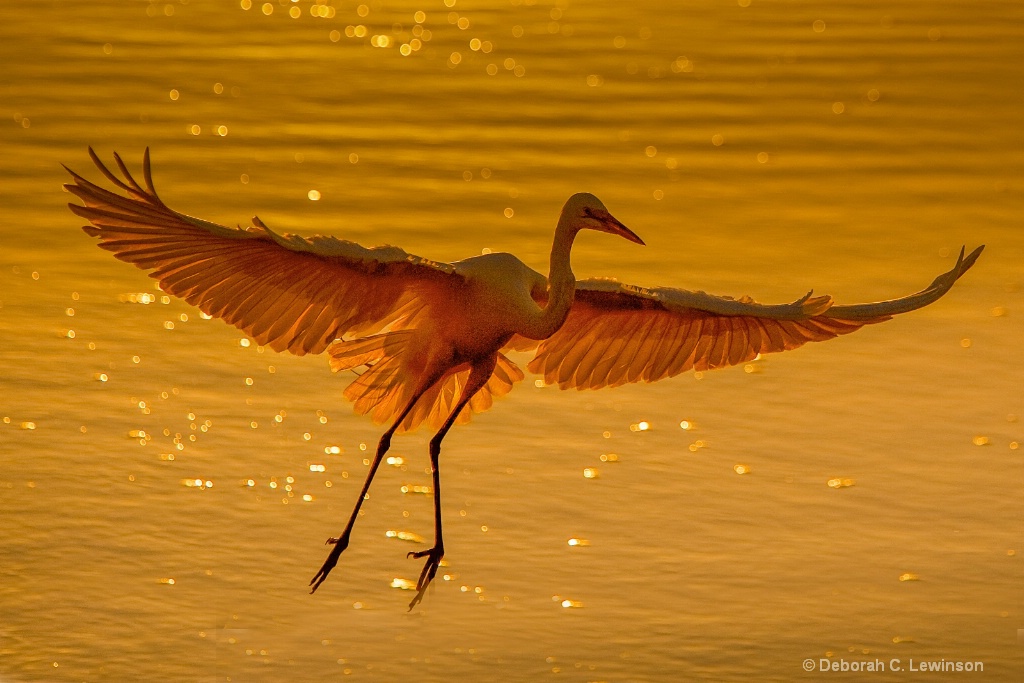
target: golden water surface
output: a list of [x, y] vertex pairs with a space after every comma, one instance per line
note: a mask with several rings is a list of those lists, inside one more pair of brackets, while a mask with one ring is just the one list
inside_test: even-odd
[[[1024, 425], [1024, 269], [1024, 77], [1024, 4], [1008, 1], [837, 1], [332, 0], [6, 1], [0, 7], [0, 681], [405, 681], [952, 680], [1020, 680], [1024, 666]], [[279, 356], [156, 289], [154, 280], [96, 248], [65, 207], [63, 162], [94, 180], [86, 145], [107, 159], [117, 149], [133, 169], [150, 146], [157, 189], [172, 208], [232, 226], [256, 213], [276, 230], [332, 234], [368, 245], [390, 243], [438, 261], [507, 250], [543, 271], [558, 210], [569, 193], [590, 190], [648, 243], [645, 249], [595, 232], [581, 236], [573, 253], [576, 274], [789, 302], [812, 288], [846, 304], [910, 294], [953, 265], [961, 244], [988, 246], [975, 267], [939, 303], [853, 335], [735, 368], [598, 392], [561, 392], [528, 379], [490, 411], [448, 435], [442, 459], [447, 562], [420, 607], [406, 611], [421, 564], [404, 553], [428, 547], [433, 529], [424, 432], [396, 439], [340, 565], [314, 597], [306, 587], [352, 506], [381, 427], [352, 414], [324, 358]], [[984, 667], [972, 673], [920, 673], [923, 664], [943, 661]], [[841, 674], [821, 669], [877, 663], [885, 672]]]

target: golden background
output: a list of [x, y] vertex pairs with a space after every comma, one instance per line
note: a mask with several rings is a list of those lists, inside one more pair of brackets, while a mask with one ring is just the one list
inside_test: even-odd
[[[1015, 680], [1022, 671], [1024, 463], [1022, 341], [1024, 6], [1014, 2], [577, 2], [532, 0], [67, 2], [0, 3], [0, 666], [3, 681], [555, 680], [600, 681], [816, 679], [802, 670], [803, 659], [984, 661], [985, 680]], [[783, 302], [814, 288], [846, 304], [915, 292], [951, 266], [961, 244], [988, 244], [976, 267], [932, 307], [838, 340], [722, 371], [588, 394], [524, 383], [486, 414], [448, 436], [443, 463], [448, 568], [412, 614], [401, 581], [419, 573], [397, 531], [431, 536], [430, 498], [400, 489], [428, 483], [425, 432], [397, 439], [392, 453], [405, 461], [381, 470], [340, 567], [313, 598], [305, 588], [355, 497], [380, 428], [352, 414], [324, 359], [275, 356], [178, 301], [163, 302], [153, 280], [95, 248], [65, 207], [63, 163], [95, 180], [85, 148], [120, 152], [133, 169], [151, 146], [157, 190], [177, 210], [234, 226], [256, 213], [276, 230], [332, 234], [368, 245], [390, 243], [438, 261], [503, 249], [544, 272], [557, 210], [573, 191], [591, 191], [649, 244], [645, 249], [587, 233], [574, 250], [575, 273]], [[886, 672], [886, 681], [918, 680], [925, 674]]]

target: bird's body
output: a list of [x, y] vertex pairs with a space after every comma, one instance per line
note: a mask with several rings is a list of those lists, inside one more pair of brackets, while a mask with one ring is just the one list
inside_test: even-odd
[[298, 354], [328, 352], [333, 371], [365, 368], [344, 391], [358, 412], [390, 425], [381, 437], [365, 483], [346, 526], [311, 585], [316, 590], [336, 564], [347, 543], [359, 509], [393, 434], [427, 423], [437, 430], [430, 444], [435, 514], [435, 546], [410, 556], [427, 558], [410, 608], [420, 601], [443, 556], [438, 459], [442, 440], [452, 425], [490, 407], [494, 396], [504, 395], [525, 376], [504, 352], [536, 351], [527, 368], [562, 388], [595, 388], [670, 377], [690, 369], [705, 370], [744, 362], [764, 353], [794, 349], [808, 342], [825, 340], [921, 307], [941, 297], [976, 260], [982, 248], [960, 257], [954, 267], [916, 294], [884, 302], [839, 306], [828, 297], [807, 295], [789, 304], [771, 305], [671, 288], [642, 288], [607, 279], [576, 281], [570, 266], [570, 253], [576, 234], [585, 229], [607, 232], [643, 245], [642, 240], [612, 216], [594, 195], [574, 194], [563, 207], [553, 238], [549, 274], [545, 277], [508, 253], [485, 254], [449, 264], [431, 261], [392, 247], [365, 248], [333, 237], [277, 235], [255, 217], [251, 229], [230, 229], [170, 210], [153, 190], [147, 149], [143, 165], [145, 189], [136, 182], [118, 156], [114, 156], [124, 180], [111, 173], [89, 149], [95, 164], [125, 195], [110, 192], [75, 174], [66, 188], [86, 203], [69, 207], [92, 223], [83, 229], [119, 258], [151, 272], [164, 290], [241, 329], [261, 344]]
[[518, 331], [530, 325], [542, 311], [529, 294], [534, 287], [547, 285], [544, 279], [513, 255], [506, 253], [491, 253], [472, 257], [453, 263], [456, 273], [463, 277], [466, 283], [448, 303], [453, 310], [466, 311], [468, 315], [451, 316], [441, 325], [443, 337], [464, 357], [474, 357], [496, 352]]

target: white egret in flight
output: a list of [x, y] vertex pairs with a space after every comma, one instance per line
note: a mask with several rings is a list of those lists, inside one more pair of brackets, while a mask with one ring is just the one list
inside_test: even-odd
[[344, 391], [357, 412], [389, 425], [381, 437], [363, 486], [341, 535], [327, 540], [334, 547], [310, 583], [314, 592], [331, 572], [348, 543], [359, 510], [393, 435], [427, 423], [437, 432], [429, 442], [435, 527], [433, 547], [408, 556], [426, 559], [410, 609], [422, 599], [444, 555], [438, 462], [442, 440], [453, 424], [469, 422], [471, 412], [483, 412], [525, 375], [505, 354], [506, 350], [536, 351], [527, 368], [562, 388], [593, 389], [640, 381], [652, 382], [690, 370], [707, 370], [749, 361], [760, 354], [795, 349], [808, 342], [827, 340], [935, 302], [974, 264], [983, 247], [958, 258], [953, 268], [916, 294], [877, 303], [835, 306], [829, 296], [804, 296], [789, 304], [770, 305], [672, 288], [642, 288], [607, 279], [576, 280], [570, 266], [570, 250], [579, 232], [588, 229], [611, 234], [642, 245], [642, 240], [610, 214], [595, 196], [581, 192], [567, 199], [556, 226], [547, 278], [508, 253], [491, 253], [452, 263], [433, 262], [391, 246], [368, 248], [332, 237], [277, 234], [254, 216], [253, 227], [233, 229], [188, 216], [168, 208], [153, 189], [148, 148], [143, 159], [144, 188], [131, 175], [119, 156], [113, 155], [123, 179], [111, 172], [90, 148], [91, 160], [122, 193], [108, 191], [69, 170], [74, 181], [64, 186], [86, 205], [69, 204], [71, 211], [92, 223], [83, 229], [117, 257], [149, 272], [161, 289], [242, 330], [259, 344], [300, 355], [327, 351], [333, 371], [366, 368]]

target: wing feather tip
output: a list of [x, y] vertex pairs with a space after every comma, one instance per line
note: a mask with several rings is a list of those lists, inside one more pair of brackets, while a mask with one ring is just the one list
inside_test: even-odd
[[967, 245], [963, 246], [961, 250], [960, 268], [958, 277], [961, 276], [971, 268], [984, 250], [987, 245], [983, 244], [973, 250], [966, 257], [962, 257]]

